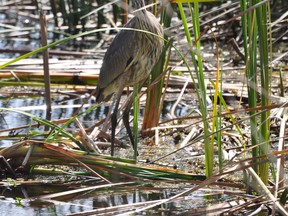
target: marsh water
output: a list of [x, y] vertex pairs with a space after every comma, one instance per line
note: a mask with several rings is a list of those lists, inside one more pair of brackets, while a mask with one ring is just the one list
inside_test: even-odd
[[[107, 207], [164, 199], [176, 194], [179, 189], [179, 185], [169, 184], [164, 185], [152, 183], [143, 188], [143, 186], [139, 187], [135, 184], [134, 186], [121, 186], [104, 189], [92, 190], [88, 193], [84, 193], [64, 196], [60, 200], [42, 201], [38, 198], [42, 196], [55, 193], [69, 191], [75, 188], [79, 188], [88, 187], [94, 185], [102, 185], [101, 181], [88, 178], [73, 176], [44, 176], [40, 175], [36, 176], [27, 174], [16, 180], [22, 183], [14, 185], [13, 179], [3, 178], [1, 186], [0, 215], [67, 215], [84, 211]], [[1, 149], [19, 141], [18, 134], [25, 135], [27, 132], [27, 138], [37, 139], [41, 140], [41, 137], [31, 136], [31, 130], [40, 131], [44, 129], [41, 127], [11, 130], [20, 126], [31, 125], [35, 123], [32, 118], [27, 115], [11, 111], [13, 112], [2, 112], [0, 117], [1, 129], [11, 129], [10, 131], [4, 132], [0, 135], [9, 135], [5, 138], [0, 140]], [[19, 111], [26, 112], [38, 117], [45, 118], [46, 114], [45, 103], [43, 96], [29, 96], [7, 97], [7, 95], [1, 95], [0, 100], [0, 107], [14, 108]], [[199, 192], [199, 196], [196, 194], [189, 198], [163, 205], [160, 209], [157, 207], [146, 212], [145, 215], [172, 215], [178, 213], [182, 213], [194, 206], [199, 206], [203, 200], [204, 193]], [[67, 97], [59, 96], [53, 98], [52, 120], [56, 120], [66, 118], [70, 118], [75, 111], [84, 100], [84, 98], [72, 99], [67, 99]], [[90, 127], [97, 121], [107, 115], [109, 108], [109, 103], [99, 107], [91, 112], [79, 117], [79, 119], [84, 127]], [[166, 119], [168, 113], [176, 98], [171, 98], [171, 100], [165, 102], [161, 116], [162, 120]], [[175, 112], [180, 116], [186, 114], [190, 109], [184, 106], [179, 106]], [[124, 142], [130, 143], [124, 128], [117, 136]], [[72, 132], [78, 129], [76, 124], [71, 123], [66, 130]], [[144, 106], [140, 107], [140, 120], [143, 116]], [[126, 156], [127, 151], [131, 153], [131, 149], [121, 150]], [[142, 160], [149, 159], [148, 155], [142, 155]], [[23, 90], [23, 87], [17, 87], [18, 92]], [[157, 146], [150, 146], [149, 149], [158, 148]], [[93, 104], [93, 99], [88, 102]], [[174, 165], [174, 160], [170, 162]], [[122, 179], [124, 182], [128, 180]]]

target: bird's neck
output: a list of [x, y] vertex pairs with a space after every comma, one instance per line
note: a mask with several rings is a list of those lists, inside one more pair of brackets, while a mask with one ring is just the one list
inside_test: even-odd
[[131, 0], [132, 2], [132, 6], [135, 10], [138, 9], [143, 8], [145, 5], [143, 0]]
[[136, 16], [140, 17], [144, 15], [145, 16], [147, 11], [146, 10], [144, 7], [145, 5], [143, 0], [132, 0], [132, 7], [135, 11], [132, 13]]

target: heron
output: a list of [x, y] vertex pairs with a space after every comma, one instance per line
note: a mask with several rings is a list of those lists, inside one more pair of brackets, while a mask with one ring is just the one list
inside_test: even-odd
[[[163, 29], [157, 18], [150, 12], [146, 10], [145, 5], [143, 0], [129, 0], [132, 1], [132, 8], [135, 9], [133, 18], [128, 23], [124, 25], [124, 28], [136, 29], [135, 31], [131, 30], [123, 29], [118, 32], [107, 50], [105, 54], [100, 72], [98, 83], [96, 89], [96, 102], [109, 101], [112, 96], [114, 96], [110, 110], [114, 109], [111, 115], [111, 155], [114, 155], [115, 130], [117, 125], [117, 113], [122, 93], [124, 88], [131, 85], [144, 82], [149, 76], [152, 70], [159, 58], [163, 48]], [[129, 125], [129, 113], [132, 103], [132, 101], [123, 113], [123, 122], [133, 147], [134, 149], [134, 141], [130, 126]]]

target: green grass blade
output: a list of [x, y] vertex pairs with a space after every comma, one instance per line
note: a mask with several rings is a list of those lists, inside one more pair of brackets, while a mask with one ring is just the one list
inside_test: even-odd
[[0, 107], [0, 110], [6, 111], [19, 113], [20, 114], [25, 115], [29, 117], [33, 120], [39, 123], [47, 126], [54, 129], [55, 130], [61, 132], [61, 134], [70, 139], [77, 144], [79, 144], [79, 141], [73, 137], [73, 135], [62, 129], [57, 125], [53, 123], [52, 122], [45, 119], [40, 118], [30, 113], [29, 113], [15, 109], [6, 108]]
[[[264, 107], [269, 105], [270, 103], [269, 99], [270, 95], [270, 86], [269, 59], [268, 36], [268, 32], [267, 25], [268, 27], [267, 19], [268, 21], [267, 10], [267, 4], [257, 8], [256, 11], [258, 27], [259, 37], [259, 45], [260, 67], [261, 91], [261, 105]], [[269, 119], [270, 113], [269, 111], [261, 113], [260, 132], [260, 143], [266, 143], [261, 145], [259, 149], [259, 155], [267, 154], [269, 149], [270, 127], [270, 123]], [[259, 167], [259, 174], [261, 177], [261, 179], [267, 186], [268, 182], [269, 165], [267, 161], [266, 163], [261, 163]], [[261, 1], [257, 0], [256, 2], [258, 3]], [[264, 158], [260, 160], [267, 160]]]
[[[205, 87], [203, 68], [200, 46], [200, 41], [198, 40], [200, 35], [199, 8], [198, 3], [194, 3], [194, 11], [189, 4], [190, 12], [192, 17], [194, 34], [196, 43], [197, 55], [197, 62], [196, 59], [196, 55], [192, 49], [193, 45], [191, 36], [189, 30], [187, 21], [182, 4], [178, 3], [179, 12], [181, 17], [185, 32], [187, 41], [192, 50], [190, 50], [192, 61], [194, 66], [197, 79], [198, 80], [199, 88], [200, 89], [196, 88], [196, 92], [198, 97], [200, 109], [202, 114], [204, 133], [204, 140], [205, 158], [206, 176], [208, 177], [213, 175], [213, 170], [214, 148], [213, 143], [210, 142], [209, 136], [210, 132], [209, 131], [209, 127], [208, 123], [206, 119], [208, 114], [206, 102], [206, 85]], [[196, 83], [192, 73], [190, 73], [193, 82]]]

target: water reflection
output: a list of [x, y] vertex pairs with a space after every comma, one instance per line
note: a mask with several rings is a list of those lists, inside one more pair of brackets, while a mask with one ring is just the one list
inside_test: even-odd
[[[10, 108], [14, 108], [17, 110], [29, 113], [41, 118], [45, 119], [46, 117], [45, 101], [42, 96], [38, 97], [21, 97], [9, 99], [0, 96], [0, 107]], [[67, 118], [71, 118], [78, 109], [79, 105], [83, 103], [85, 99], [81, 98], [72, 99], [65, 96], [59, 96], [53, 99], [52, 106], [51, 120], [55, 120]], [[6, 129], [13, 128], [26, 125], [30, 125], [35, 123], [31, 117], [21, 114], [14, 112], [2, 112], [0, 119], [0, 129]], [[85, 128], [88, 128], [92, 126], [98, 121], [104, 118], [108, 115], [109, 107], [110, 103], [106, 103], [93, 110], [80, 116], [79, 119]], [[165, 101], [161, 114], [160, 119], [165, 120], [169, 118], [167, 114], [168, 114], [173, 104], [177, 100]], [[182, 116], [187, 114], [192, 108], [181, 104], [177, 106], [176, 113], [175, 111], [176, 116]], [[145, 109], [145, 105], [141, 103], [139, 113], [139, 122], [143, 117]], [[73, 121], [66, 130], [72, 132], [79, 128]], [[2, 147], [11, 145], [12, 141], [10, 140], [4, 140], [0, 140], [0, 145]], [[27, 137], [28, 135], [29, 129], [22, 129], [14, 132], [12, 131], [11, 135], [19, 133], [23, 134], [27, 133]], [[43, 130], [43, 127], [33, 127], [32, 130], [38, 131]], [[87, 104], [95, 104], [95, 102], [92, 98]], [[90, 107], [86, 107], [81, 110], [84, 111]], [[133, 110], [131, 110], [131, 115], [133, 115]]]
[[[40, 196], [41, 192], [47, 194], [56, 193], [60, 191], [69, 191], [69, 187], [63, 186], [63, 184], [59, 185], [50, 183], [43, 185], [31, 185], [26, 187], [22, 186], [18, 186], [11, 188], [1, 189], [1, 195], [6, 197], [0, 204], [0, 208], [3, 214], [0, 213], [0, 215], [6, 215], [9, 213], [15, 216], [18, 211], [22, 215], [36, 215], [51, 214], [51, 210], [54, 215], [64, 215], [86, 211], [93, 210], [93, 209], [98, 210], [98, 213], [103, 212], [100, 208], [105, 208], [151, 201], [156, 200], [166, 199], [176, 194], [178, 191], [174, 189], [167, 188], [167, 185], [163, 188], [129, 186], [100, 189], [93, 190], [80, 193], [52, 199], [37, 199], [36, 196]], [[159, 214], [161, 212], [166, 214], [163, 215], [168, 215], [174, 213], [181, 212], [183, 207], [175, 202], [171, 202], [151, 209], [147, 212]], [[24, 199], [18, 205], [13, 201], [16, 197]], [[73, 185], [72, 181], [69, 185]], [[104, 212], [108, 211], [106, 208]]]

